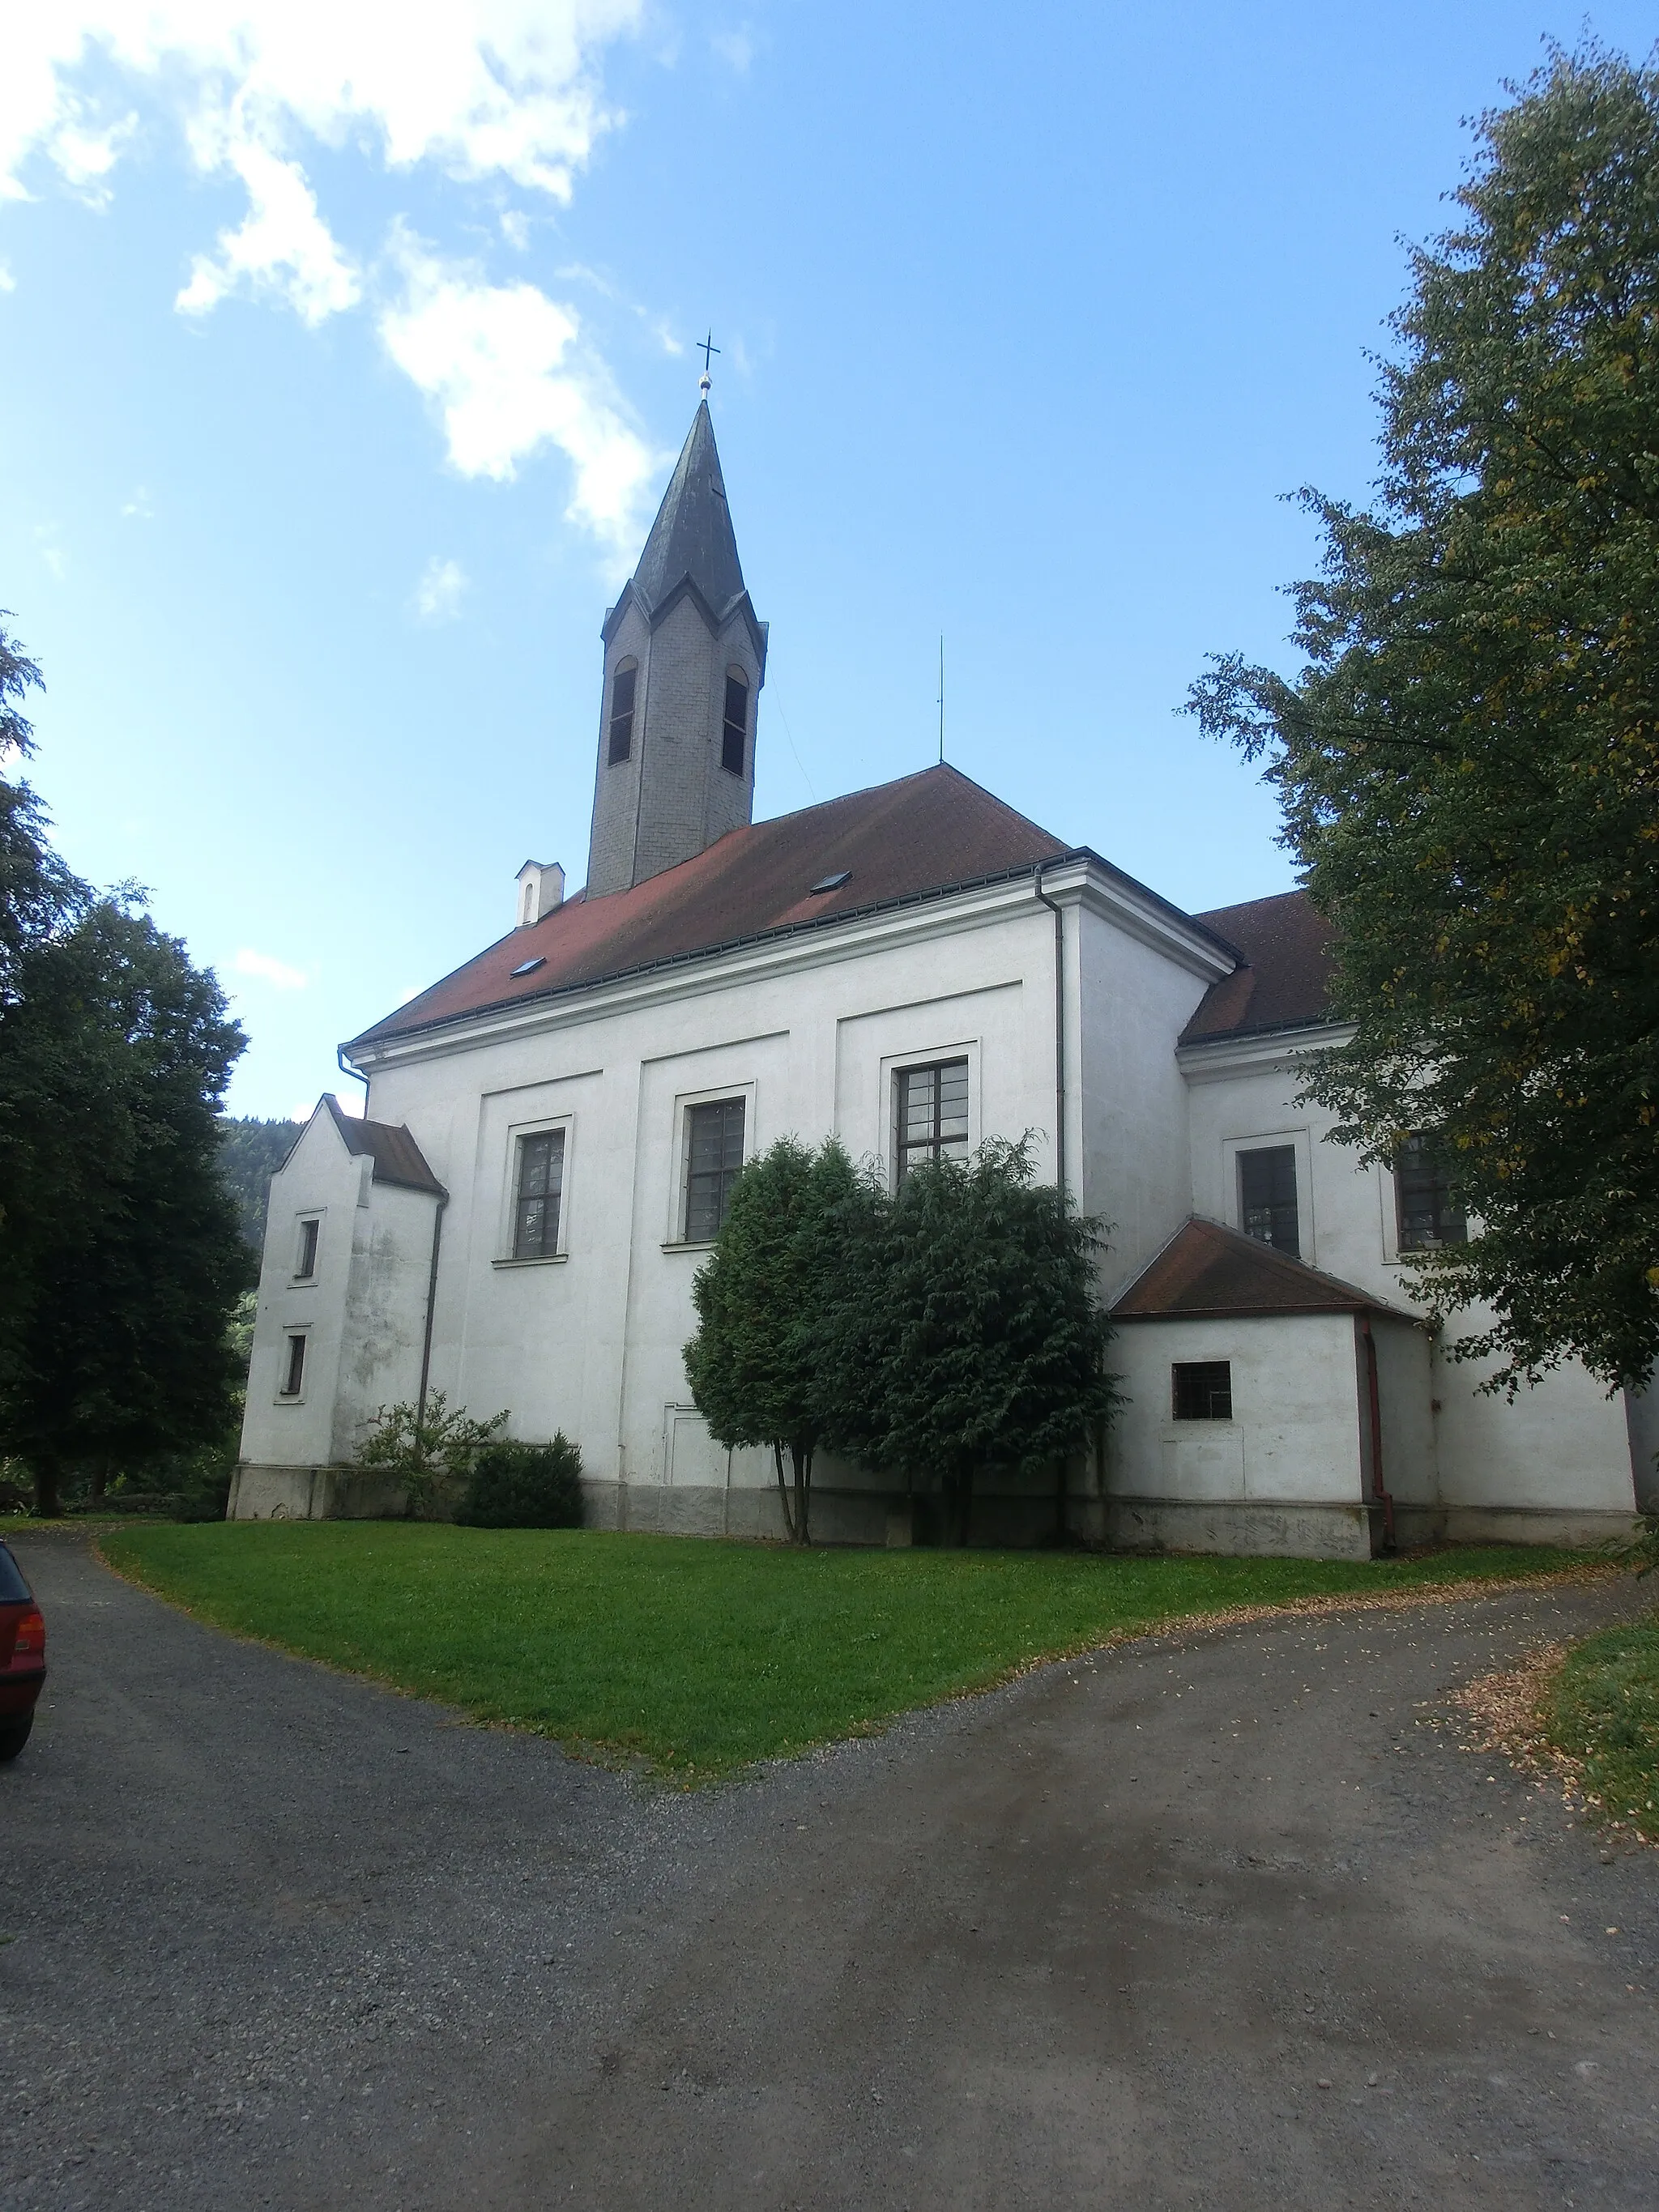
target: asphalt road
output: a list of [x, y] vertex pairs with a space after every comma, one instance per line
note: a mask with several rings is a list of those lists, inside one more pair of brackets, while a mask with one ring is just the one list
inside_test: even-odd
[[521, 2212], [562, 2205], [742, 2212], [823, 2207], [1336, 2212], [1341, 2207], [1643, 2207], [1659, 2203], [1659, 1854], [1611, 1853], [1542, 1792], [1431, 1725], [1449, 1687], [1543, 1637], [1577, 1633], [1632, 1607], [1629, 1583], [1193, 1633], [1125, 1646], [718, 1792], [681, 1797], [567, 1762], [556, 1751], [214, 1635], [107, 1576], [77, 1543], [44, 1535], [17, 1547], [47, 1611], [53, 1674], [33, 1743], [0, 1781], [0, 2205], [14, 2209]]

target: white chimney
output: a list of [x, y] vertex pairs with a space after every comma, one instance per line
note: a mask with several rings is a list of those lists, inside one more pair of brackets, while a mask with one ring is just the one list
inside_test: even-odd
[[561, 864], [526, 861], [516, 875], [515, 927], [529, 927], [561, 906], [564, 895], [564, 872]]

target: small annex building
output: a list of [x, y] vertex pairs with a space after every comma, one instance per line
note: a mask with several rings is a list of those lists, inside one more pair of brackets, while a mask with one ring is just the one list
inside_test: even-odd
[[[514, 1436], [579, 1442], [595, 1522], [693, 1534], [781, 1534], [769, 1458], [716, 1445], [690, 1400], [681, 1351], [695, 1324], [690, 1290], [743, 1163], [786, 1133], [813, 1144], [832, 1133], [896, 1180], [918, 1162], [1032, 1132], [1037, 1170], [1113, 1225], [1101, 1287], [1115, 1314], [1123, 1413], [1057, 1485], [987, 1480], [974, 1512], [983, 1540], [1040, 1540], [1055, 1528], [1135, 1547], [1363, 1556], [1389, 1537], [1588, 1542], [1621, 1530], [1652, 1496], [1655, 1396], [1611, 1396], [1571, 1364], [1512, 1401], [1480, 1393], [1481, 1368], [1446, 1356], [1475, 1316], [1433, 1340], [1410, 1295], [1412, 1252], [1466, 1233], [1449, 1189], [1411, 1146], [1388, 1169], [1330, 1143], [1331, 1117], [1298, 1098], [1303, 1056], [1332, 1040], [1326, 927], [1300, 893], [1192, 915], [944, 764], [770, 821], [753, 821], [754, 763], [769, 636], [750, 599], [705, 398], [634, 575], [605, 617], [588, 878], [572, 893], [557, 863], [526, 860], [512, 882], [512, 925], [495, 944], [341, 1048], [368, 1093], [361, 1120], [325, 1097], [272, 1185], [234, 1516], [380, 1513], [390, 1501], [352, 1465], [380, 1407], [438, 1390], [481, 1419], [506, 1408]], [[928, 1525], [912, 1474], [819, 1461], [814, 1531], [828, 1540], [907, 1542]]]

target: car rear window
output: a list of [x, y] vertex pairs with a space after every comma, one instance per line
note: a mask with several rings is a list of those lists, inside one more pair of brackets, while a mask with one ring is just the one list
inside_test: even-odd
[[0, 1603], [27, 1601], [31, 1593], [11, 1553], [3, 1543], [0, 1543]]

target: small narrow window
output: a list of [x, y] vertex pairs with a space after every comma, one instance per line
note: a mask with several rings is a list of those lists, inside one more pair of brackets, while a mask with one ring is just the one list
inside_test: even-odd
[[287, 1348], [284, 1377], [280, 1395], [291, 1398], [300, 1396], [302, 1387], [307, 1340], [304, 1334], [292, 1334], [286, 1338]]
[[1415, 1132], [1405, 1139], [1395, 1164], [1399, 1249], [1402, 1251], [1432, 1249], [1468, 1242], [1467, 1219], [1452, 1188], [1448, 1169], [1429, 1134]]
[[687, 1243], [707, 1243], [715, 1240], [729, 1211], [732, 1188], [743, 1165], [746, 1100], [740, 1097], [694, 1105], [688, 1109], [686, 1194], [684, 1236]]
[[722, 740], [721, 763], [726, 771], [741, 777], [744, 774], [749, 710], [749, 684], [740, 672], [730, 672], [726, 679]]
[[296, 1279], [305, 1279], [315, 1274], [320, 1223], [316, 1218], [301, 1221], [298, 1254], [295, 1271]]
[[517, 1259], [538, 1259], [554, 1256], [557, 1253], [564, 1152], [563, 1129], [524, 1136], [519, 1139], [513, 1255]]
[[1240, 1221], [1245, 1234], [1290, 1256], [1300, 1257], [1300, 1251], [1295, 1146], [1284, 1145], [1239, 1152], [1238, 1161]]
[[635, 711], [637, 664], [628, 663], [617, 670], [613, 678], [609, 726], [608, 763], [613, 765], [626, 762], [630, 756]]
[[902, 1070], [895, 1077], [895, 1142], [896, 1182], [901, 1182], [914, 1167], [944, 1158], [965, 1159], [968, 1152], [969, 1063], [965, 1057], [934, 1065]]
[[1231, 1420], [1232, 1413], [1230, 1361], [1173, 1364], [1172, 1367], [1172, 1413], [1176, 1420]]
[[533, 883], [527, 883], [524, 885], [521, 919], [523, 924], [527, 925], [534, 919], [534, 903], [535, 888]]

